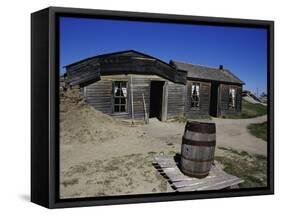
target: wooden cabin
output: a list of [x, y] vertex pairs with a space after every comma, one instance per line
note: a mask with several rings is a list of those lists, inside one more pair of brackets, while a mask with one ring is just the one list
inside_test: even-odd
[[224, 69], [222, 65], [219, 66], [219, 68], [215, 68], [181, 62], [171, 60], [170, 63], [173, 66], [179, 71], [183, 71], [187, 73], [187, 94], [186, 103], [187, 105], [186, 114], [195, 114], [217, 116], [233, 114], [237, 114], [241, 112], [242, 100], [242, 87], [245, 82], [242, 81], [227, 69]]
[[71, 87], [78, 86], [81, 90], [81, 94], [85, 97], [85, 101], [100, 111], [113, 116], [132, 119], [145, 119], [156, 117], [163, 121], [175, 116], [190, 114], [203, 114], [217, 116], [227, 114], [239, 113], [241, 110], [241, 95], [243, 82], [236, 77], [228, 70], [221, 68], [216, 69], [207, 67], [174, 61], [167, 63], [154, 57], [132, 50], [95, 56], [66, 66], [67, 85]]

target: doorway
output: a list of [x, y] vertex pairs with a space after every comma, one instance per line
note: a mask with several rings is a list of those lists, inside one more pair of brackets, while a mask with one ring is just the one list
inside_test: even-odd
[[218, 116], [218, 101], [219, 87], [219, 83], [211, 83], [211, 90], [210, 94], [211, 92], [210, 103], [210, 115], [216, 117]]
[[161, 120], [162, 113], [162, 109], [163, 91], [164, 81], [151, 81], [150, 90], [150, 108], [149, 117], [151, 118], [155, 117]]

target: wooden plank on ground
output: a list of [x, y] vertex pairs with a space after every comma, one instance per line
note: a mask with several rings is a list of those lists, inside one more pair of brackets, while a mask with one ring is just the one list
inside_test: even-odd
[[210, 172], [208, 176], [202, 179], [187, 176], [182, 173], [179, 168], [177, 163], [174, 159], [174, 157], [171, 157], [162, 155], [160, 156], [156, 156], [153, 164], [160, 174], [164, 175], [168, 180], [171, 186], [174, 190], [179, 192], [188, 191], [216, 190], [233, 187], [245, 181], [237, 177], [229, 174], [228, 174], [222, 170], [222, 168], [217, 165], [212, 165]]

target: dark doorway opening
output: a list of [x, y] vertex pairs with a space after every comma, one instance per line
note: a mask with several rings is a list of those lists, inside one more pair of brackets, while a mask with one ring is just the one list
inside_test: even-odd
[[219, 88], [219, 84], [217, 83], [211, 83], [211, 89], [210, 106], [210, 115], [216, 117], [218, 114], [218, 98]]
[[161, 120], [162, 110], [162, 105], [163, 91], [163, 87], [165, 82], [163, 81], [151, 81], [150, 92], [150, 108], [149, 117], [151, 118], [156, 117], [160, 120]]

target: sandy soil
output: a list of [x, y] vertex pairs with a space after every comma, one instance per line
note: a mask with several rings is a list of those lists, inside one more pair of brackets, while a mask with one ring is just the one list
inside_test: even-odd
[[[61, 102], [60, 123], [61, 132], [60, 137], [60, 192], [61, 198], [68, 198], [94, 196], [105, 196], [145, 193], [164, 192], [168, 192], [172, 191], [166, 181], [155, 169], [151, 164], [155, 155], [160, 154], [175, 155], [176, 152], [180, 152], [181, 139], [184, 131], [185, 124], [174, 122], [161, 122], [156, 119], [150, 119], [149, 124], [145, 125], [131, 126], [102, 113], [89, 106], [84, 103], [82, 98], [79, 98], [79, 91], [63, 93]], [[217, 145], [247, 151], [251, 153], [266, 155], [266, 142], [249, 134], [246, 127], [250, 123], [266, 121], [266, 116], [254, 119], [233, 120], [219, 119], [213, 119], [217, 124]], [[224, 152], [217, 148], [216, 154], [220, 155]]]
[[260, 117], [249, 119], [225, 119], [213, 118], [213, 120], [216, 124], [217, 132], [217, 146], [232, 148], [237, 150], [244, 151], [254, 154], [260, 154], [266, 156], [267, 154], [267, 143], [263, 140], [256, 137], [250, 134], [247, 128], [248, 125], [254, 123], [261, 123], [267, 121], [267, 116], [265, 115]]

